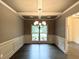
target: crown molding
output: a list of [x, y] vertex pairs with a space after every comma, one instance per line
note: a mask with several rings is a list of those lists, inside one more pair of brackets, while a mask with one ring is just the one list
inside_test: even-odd
[[13, 12], [17, 14], [20, 18], [25, 19], [20, 15], [12, 8], [4, 2], [1, 0], [0, 1], [0, 3], [6, 7]]
[[63, 12], [62, 14], [64, 14], [73, 8], [77, 5], [79, 4], [79, 1], [78, 1], [75, 3]]
[[[4, 2], [1, 0], [0, 1], [1, 5], [2, 4], [13, 12], [17, 14], [23, 19], [25, 19], [21, 16], [23, 15], [30, 16], [37, 16], [39, 14], [36, 12], [17, 12], [12, 8]], [[42, 16], [51, 16], [52, 14], [52, 16], [56, 15], [60, 15], [64, 14], [74, 7], [79, 4], [79, 1], [78, 1], [75, 3], [63, 12], [64, 13], [58, 12], [44, 12], [43, 11]]]
[[[42, 12], [42, 16], [52, 16], [61, 15], [63, 13], [59, 12]], [[32, 16], [38, 16], [38, 12], [18, 12], [19, 15]]]
[[16, 11], [4, 2], [1, 0], [0, 1], [0, 3], [6, 7], [10, 10], [15, 13], [18, 13]]

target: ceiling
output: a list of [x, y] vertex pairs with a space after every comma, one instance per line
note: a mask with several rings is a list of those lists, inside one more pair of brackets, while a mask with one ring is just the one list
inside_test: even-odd
[[[73, 4], [79, 0], [1, 0], [3, 1], [11, 7], [20, 14], [25, 15], [35, 15], [33, 14], [38, 15], [34, 13], [37, 13], [38, 10], [38, 3], [40, 7], [41, 6], [42, 12], [44, 15], [46, 15], [44, 14], [50, 15], [50, 13], [53, 13], [51, 15], [58, 15], [62, 13]], [[42, 1], [42, 7], [41, 4], [40, 5], [39, 3], [41, 3], [38, 1]]]

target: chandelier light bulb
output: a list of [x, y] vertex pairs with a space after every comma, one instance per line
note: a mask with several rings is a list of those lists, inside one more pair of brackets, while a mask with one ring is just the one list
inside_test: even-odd
[[46, 25], [46, 21], [42, 21], [42, 24], [45, 25]]
[[43, 24], [39, 23], [40, 26]]
[[37, 21], [35, 21], [34, 24], [35, 25], [39, 24], [39, 22]]
[[35, 25], [37, 25], [41, 26], [42, 25], [46, 25], [46, 21], [42, 21], [41, 24], [39, 21], [35, 21], [34, 24]]

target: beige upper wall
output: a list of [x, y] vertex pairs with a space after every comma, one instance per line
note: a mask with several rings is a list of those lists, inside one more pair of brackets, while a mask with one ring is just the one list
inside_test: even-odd
[[66, 30], [66, 19], [69, 15], [70, 16], [75, 13], [79, 12], [79, 4], [77, 4], [77, 5], [65, 13], [58, 19], [56, 20], [55, 27], [56, 25], [55, 30], [56, 30], [55, 33], [57, 35], [65, 38]]
[[0, 43], [4, 42], [19, 36], [23, 35], [23, 20], [22, 20], [17, 16], [18, 15], [14, 13], [10, 10], [4, 6], [0, 3]]

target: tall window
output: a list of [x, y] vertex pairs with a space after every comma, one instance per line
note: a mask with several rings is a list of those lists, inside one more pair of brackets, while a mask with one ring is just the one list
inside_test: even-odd
[[40, 28], [40, 41], [47, 41], [47, 26], [45, 25], [41, 25]]
[[32, 41], [47, 41], [47, 25], [32, 25]]
[[39, 26], [37, 25], [32, 25], [32, 41], [39, 41]]

